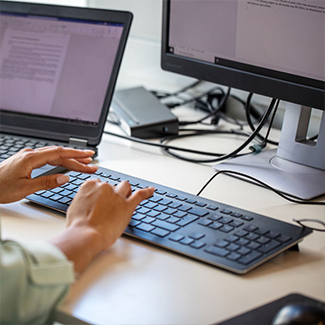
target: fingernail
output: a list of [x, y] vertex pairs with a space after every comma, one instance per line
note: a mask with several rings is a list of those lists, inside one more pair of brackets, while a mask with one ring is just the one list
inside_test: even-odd
[[59, 176], [58, 176], [56, 180], [57, 180], [57, 184], [60, 185], [62, 185], [68, 182], [70, 178], [69, 177], [68, 175], [61, 175]]

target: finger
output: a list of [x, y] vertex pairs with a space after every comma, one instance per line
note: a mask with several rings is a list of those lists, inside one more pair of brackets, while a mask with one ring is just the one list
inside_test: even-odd
[[55, 166], [61, 166], [67, 168], [67, 169], [85, 173], [91, 173], [95, 172], [98, 168], [97, 166], [91, 165], [86, 165], [77, 161], [73, 159], [62, 159], [55, 162], [49, 162], [50, 165]]
[[147, 187], [149, 188], [142, 189], [135, 192], [128, 198], [128, 202], [130, 203], [132, 209], [134, 210], [141, 202], [142, 201], [152, 196], [155, 190], [153, 187]]
[[80, 150], [68, 148], [58, 147], [45, 147], [38, 149], [34, 150], [31, 156], [33, 168], [37, 168], [42, 166], [48, 163], [59, 162], [65, 159], [80, 159], [87, 158], [91, 157], [95, 152], [91, 150]]
[[30, 179], [26, 180], [26, 184], [24, 186], [24, 190], [29, 193], [26, 193], [25, 196], [36, 192], [42, 190], [46, 190], [54, 188], [61, 186], [69, 181], [69, 177], [68, 175], [60, 174], [56, 174], [54, 175], [44, 176], [32, 179]]
[[132, 190], [130, 185], [127, 181], [123, 181], [116, 187], [116, 191], [124, 197], [129, 197], [132, 192]]

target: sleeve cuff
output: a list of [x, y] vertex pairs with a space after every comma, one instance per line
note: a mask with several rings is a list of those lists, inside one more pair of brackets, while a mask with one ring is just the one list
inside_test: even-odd
[[20, 244], [28, 253], [30, 277], [33, 282], [38, 285], [48, 285], [69, 284], [73, 283], [75, 279], [73, 263], [67, 260], [67, 259], [63, 252], [54, 245], [47, 242], [35, 241], [37, 242], [20, 242]]

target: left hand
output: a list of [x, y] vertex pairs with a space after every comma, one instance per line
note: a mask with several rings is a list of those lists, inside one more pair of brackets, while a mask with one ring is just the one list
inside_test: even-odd
[[60, 186], [69, 181], [68, 175], [59, 174], [44, 176], [32, 179], [31, 174], [33, 170], [47, 164], [54, 166], [61, 166], [71, 170], [87, 173], [92, 173], [98, 170], [96, 166], [88, 165], [92, 160], [93, 151], [89, 150], [79, 150], [61, 147], [46, 147], [38, 149], [24, 149], [4, 161], [0, 165], [0, 203], [8, 203], [17, 201], [35, 192]]

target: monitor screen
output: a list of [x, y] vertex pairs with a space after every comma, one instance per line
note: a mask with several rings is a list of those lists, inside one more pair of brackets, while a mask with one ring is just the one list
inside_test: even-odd
[[[265, 150], [261, 153], [233, 159], [228, 162], [216, 165], [215, 169], [233, 170], [254, 177], [287, 194], [304, 199], [309, 199], [325, 193], [325, 39], [325, 0], [163, 0], [162, 46], [161, 63], [163, 69], [169, 71], [222, 85], [273, 98], [286, 101], [287, 105], [280, 141], [277, 151]], [[317, 140], [311, 141], [306, 135], [311, 116], [311, 108], [320, 110], [320, 125]]]
[[228, 86], [324, 110], [325, 100], [324, 94], [325, 76], [325, 47], [324, 43], [325, 35], [325, 2], [321, 0], [297, 0], [293, 1], [283, 0], [191, 0], [172, 0], [164, 2], [163, 36], [162, 49], [162, 67], [167, 70]]
[[109, 82], [123, 30], [123, 24], [100, 21], [90, 21], [60, 17], [9, 13], [0, 13], [0, 86], [1, 90], [0, 103], [1, 110], [50, 117], [81, 123], [97, 124], [100, 118]]

